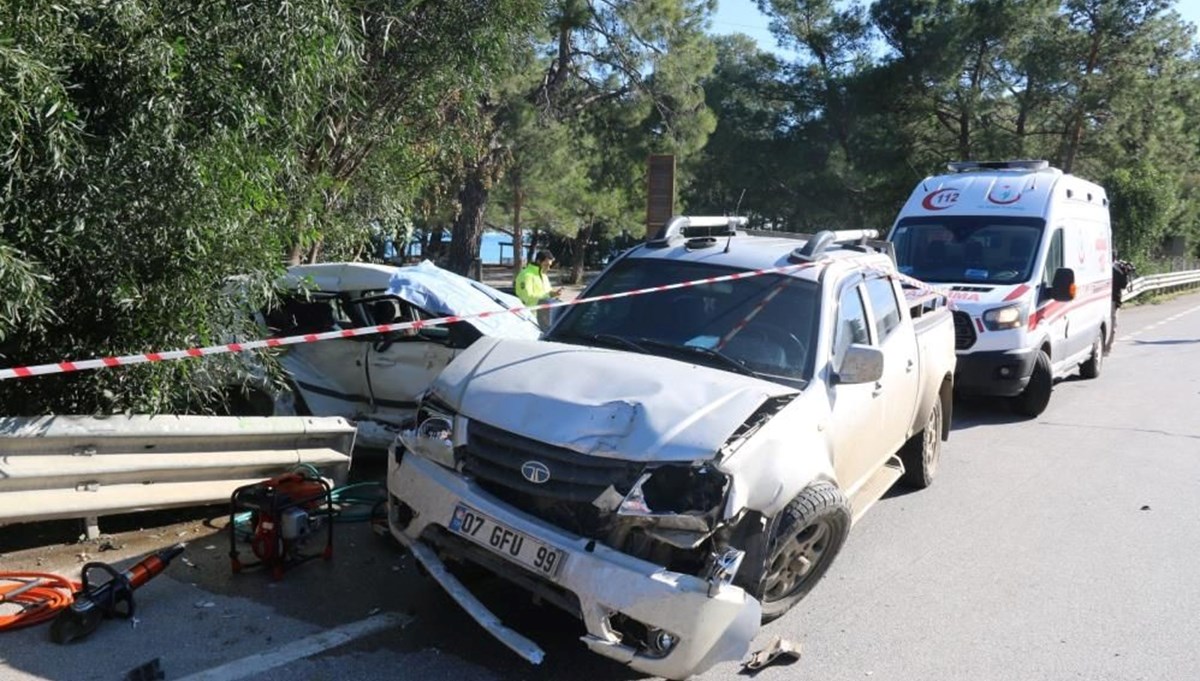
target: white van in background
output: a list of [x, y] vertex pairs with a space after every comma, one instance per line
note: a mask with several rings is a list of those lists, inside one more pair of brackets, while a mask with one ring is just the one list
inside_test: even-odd
[[1100, 372], [1107, 336], [1113, 330], [1111, 231], [1107, 196], [1101, 186], [1049, 167], [1047, 161], [951, 162], [950, 174], [926, 178], [914, 189], [889, 234], [901, 272], [947, 290], [953, 303], [958, 358], [955, 387], [962, 394], [1010, 396], [1017, 413], [1038, 416], [1048, 404], [1054, 381], [1078, 369], [1082, 378], [1095, 378]]

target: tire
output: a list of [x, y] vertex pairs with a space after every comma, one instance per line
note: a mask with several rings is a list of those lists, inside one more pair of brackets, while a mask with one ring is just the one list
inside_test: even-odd
[[943, 406], [940, 394], [935, 401], [923, 429], [911, 437], [900, 450], [899, 454], [906, 470], [898, 482], [908, 487], [922, 489], [929, 487], [936, 477], [941, 450], [943, 423]]
[[838, 488], [828, 483], [817, 483], [805, 489], [775, 518], [767, 544], [766, 555], [754, 585], [748, 590], [761, 602], [763, 623], [769, 622], [783, 615], [808, 594], [825, 573], [840, 550], [850, 529], [851, 515], [848, 501]]
[[1053, 375], [1049, 357], [1044, 350], [1039, 350], [1035, 365], [1028, 384], [1022, 393], [1014, 398], [1012, 403], [1014, 410], [1019, 414], [1029, 417], [1036, 417], [1044, 411], [1048, 404], [1053, 386]]
[[287, 384], [293, 399], [293, 407], [296, 416], [311, 416], [313, 415], [306, 402], [297, 385], [289, 380]]
[[225, 412], [231, 416], [274, 416], [274, 400], [262, 390], [255, 388], [242, 389], [234, 388], [226, 393]]
[[1094, 379], [1100, 376], [1102, 367], [1104, 352], [1104, 331], [1102, 328], [1093, 345], [1091, 358], [1080, 364], [1080, 377], [1086, 379]]

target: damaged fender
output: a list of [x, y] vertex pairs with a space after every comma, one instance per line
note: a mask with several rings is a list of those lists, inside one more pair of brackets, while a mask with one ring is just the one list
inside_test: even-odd
[[774, 516], [790, 503], [796, 492], [818, 481], [837, 481], [824, 430], [828, 425], [803, 415], [821, 413], [821, 408], [808, 402], [819, 402], [823, 397], [816, 391], [805, 391], [783, 409], [800, 417], [771, 416], [754, 430], [740, 437], [736, 435], [725, 446], [725, 455], [718, 459], [716, 467], [729, 476], [731, 483], [724, 511], [725, 519], [735, 518], [746, 510], [755, 511], [768, 518]]

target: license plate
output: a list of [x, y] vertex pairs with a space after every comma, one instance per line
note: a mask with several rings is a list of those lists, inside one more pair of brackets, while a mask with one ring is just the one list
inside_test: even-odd
[[548, 546], [530, 537], [524, 533], [516, 531], [465, 505], [457, 505], [449, 526], [450, 530], [496, 552], [524, 565], [537, 573], [549, 576], [557, 575], [566, 558], [565, 552]]

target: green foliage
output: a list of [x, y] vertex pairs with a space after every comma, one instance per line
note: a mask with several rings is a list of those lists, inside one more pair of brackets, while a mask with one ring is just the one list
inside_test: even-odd
[[1132, 167], [1115, 169], [1110, 173], [1105, 182], [1110, 197], [1114, 236], [1118, 255], [1124, 257], [1132, 257], [1144, 267], [1148, 256], [1169, 232], [1171, 215], [1174, 211], [1178, 193], [1171, 174], [1158, 169], [1145, 161]]
[[[1139, 260], [1153, 257], [1164, 236], [1185, 236], [1191, 248], [1200, 242], [1196, 190], [1200, 183], [1200, 112], [1200, 67], [1190, 27], [1182, 22], [1166, 0], [877, 0], [868, 6], [850, 2], [760, 0], [778, 40], [800, 54], [795, 63], [778, 65], [745, 43], [726, 41], [714, 76], [705, 83], [710, 105], [720, 121], [710, 144], [690, 165], [701, 169], [684, 195], [699, 210], [731, 210], [742, 188], [752, 221], [802, 231], [818, 227], [887, 227], [907, 193], [922, 176], [940, 171], [948, 160], [967, 159], [1046, 158], [1060, 168], [1100, 182], [1113, 178], [1114, 211], [1126, 190], [1138, 208], [1128, 218], [1145, 224], [1118, 226], [1118, 236]], [[883, 51], [864, 42], [869, 28], [882, 38]]]
[[[463, 196], [453, 238], [460, 245], [476, 240], [483, 223], [472, 218], [473, 212], [482, 213], [493, 194], [496, 201], [486, 215], [492, 223], [511, 224], [519, 195], [523, 221], [539, 229], [572, 238], [571, 257], [578, 273], [592, 240], [624, 231], [640, 234], [645, 212], [642, 192], [646, 156], [651, 153], [695, 154], [716, 125], [698, 83], [715, 65], [715, 48], [703, 31], [703, 21], [712, 10], [711, 3], [686, 0], [624, 1], [592, 4], [567, 0], [549, 3], [548, 22], [529, 59], [504, 83], [498, 104], [481, 103], [491, 116], [493, 146], [505, 152], [484, 157], [474, 170], [494, 179], [507, 173], [509, 180]], [[450, 265], [463, 272], [468, 264], [453, 258]], [[454, 253], [465, 258], [470, 252], [462, 247]]]
[[[473, 144], [470, 117], [462, 114], [460, 101], [485, 87], [491, 61], [504, 61], [538, 6], [526, 0], [398, 3], [298, 0], [280, 4], [150, 0], [72, 0], [56, 4], [17, 0], [0, 7], [0, 159], [6, 171], [0, 193], [0, 332], [4, 365], [185, 347], [258, 334], [247, 312], [266, 302], [285, 255], [348, 257], [364, 255], [373, 235], [406, 232], [413, 196], [446, 179], [436, 171]], [[208, 360], [157, 365], [0, 384], [0, 403], [8, 413], [207, 410], [222, 398]], [[235, 274], [250, 278], [236, 314], [223, 287]]]

